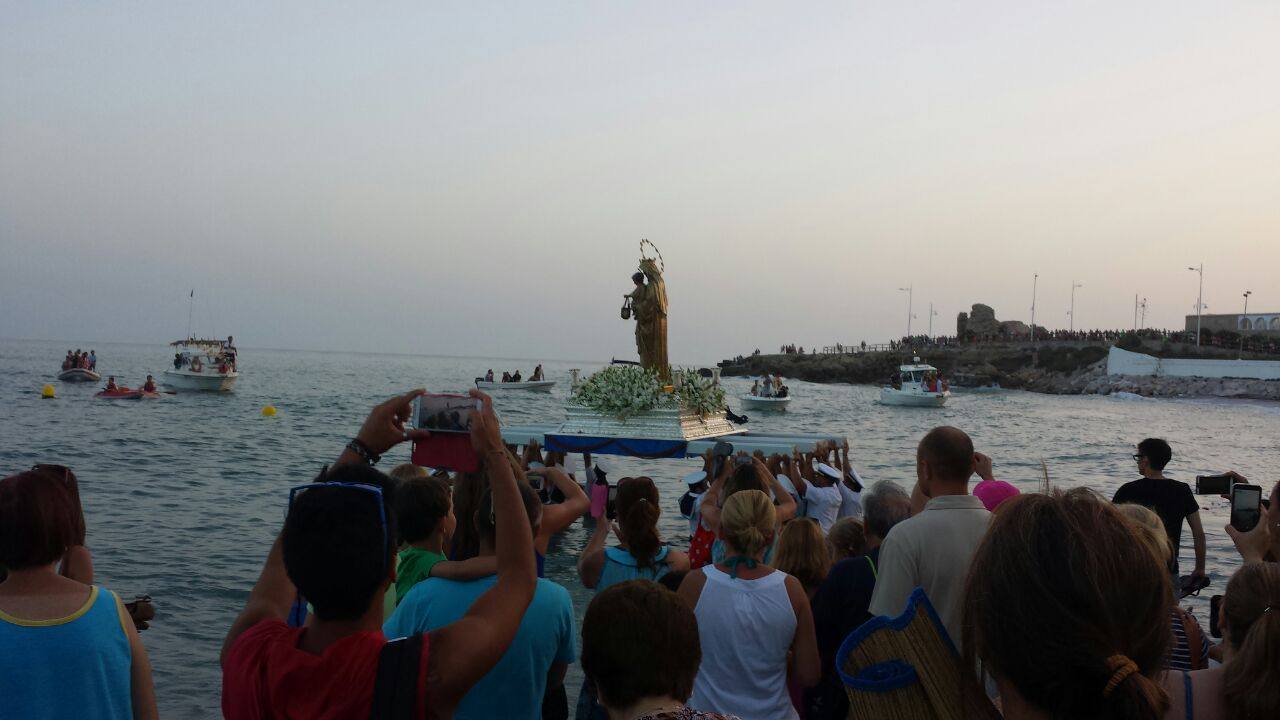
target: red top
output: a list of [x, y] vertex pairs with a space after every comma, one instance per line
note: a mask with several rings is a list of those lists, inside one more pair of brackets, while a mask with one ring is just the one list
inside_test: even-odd
[[[339, 640], [317, 655], [299, 649], [298, 645], [305, 628], [292, 628], [280, 620], [264, 620], [242, 633], [230, 647], [223, 670], [222, 711], [227, 720], [305, 719], [326, 720], [364, 719], [369, 718], [380, 651], [387, 641], [381, 631], [359, 633]], [[425, 693], [429, 638], [424, 638], [418, 681], [418, 717], [425, 716]]]

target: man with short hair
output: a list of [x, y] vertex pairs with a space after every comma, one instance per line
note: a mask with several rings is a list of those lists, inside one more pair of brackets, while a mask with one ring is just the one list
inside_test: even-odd
[[910, 517], [910, 498], [902, 487], [891, 481], [879, 481], [861, 494], [867, 554], [856, 558], [846, 558], [836, 563], [816, 592], [812, 603], [815, 625], [824, 674], [818, 685], [805, 692], [806, 717], [812, 720], [843, 720], [848, 714], [848, 701], [841, 682], [835, 671], [835, 656], [843, 639], [864, 622], [872, 617], [868, 610], [875, 585], [881, 545], [891, 528]]
[[[418, 389], [377, 406], [330, 471], [317, 482], [294, 493], [284, 527], [245, 606], [228, 631], [220, 657], [223, 672], [222, 711], [228, 720], [298, 717], [364, 718], [389, 716], [391, 707], [412, 706], [415, 717], [450, 717], [458, 700], [499, 660], [513, 638], [534, 591], [536, 576], [531, 533], [489, 397], [472, 390], [483, 406], [473, 419], [471, 443], [483, 459], [493, 496], [499, 580], [458, 622], [401, 643], [387, 643], [381, 631], [384, 597], [395, 578], [396, 525], [386, 495], [387, 477], [370, 467], [386, 451], [404, 440], [427, 438], [427, 432], [404, 428], [413, 400], [426, 392]], [[289, 627], [285, 621], [294, 600], [300, 594], [315, 608], [302, 627]]]
[[[459, 720], [480, 720], [492, 718], [540, 720], [546, 689], [562, 686], [568, 665], [576, 660], [575, 621], [571, 599], [566, 588], [546, 579], [538, 579], [533, 599], [510, 646], [498, 662], [457, 705], [454, 715]], [[497, 578], [490, 575], [474, 580], [456, 580], [434, 577], [426, 579], [409, 591], [382, 629], [387, 638], [393, 638], [427, 632], [446, 626], [464, 616], [478, 599], [493, 587]], [[494, 554], [495, 528], [491, 520], [489, 499], [486, 494], [475, 514], [474, 521], [480, 536], [480, 557]], [[537, 493], [528, 484], [520, 483], [519, 488], [533, 537], [537, 535], [544, 507]]]
[[1148, 438], [1140, 442], [1134, 455], [1141, 478], [1124, 484], [1113, 496], [1114, 504], [1133, 503], [1149, 507], [1159, 516], [1165, 528], [1172, 551], [1169, 569], [1174, 578], [1175, 592], [1177, 591], [1178, 561], [1183, 521], [1187, 522], [1192, 532], [1195, 557], [1195, 565], [1192, 577], [1205, 577], [1206, 542], [1197, 502], [1189, 484], [1166, 477], [1163, 471], [1172, 458], [1172, 449], [1164, 439]]
[[881, 546], [878, 574], [869, 610], [875, 616], [898, 616], [905, 610], [907, 601], [915, 588], [922, 587], [958, 649], [961, 639], [961, 612], [964, 587], [971, 560], [986, 531], [991, 515], [980, 499], [968, 494], [968, 481], [975, 471], [976, 460], [972, 439], [957, 427], [941, 426], [928, 432], [918, 445], [916, 463], [917, 489], [927, 502], [922, 512], [893, 527]]

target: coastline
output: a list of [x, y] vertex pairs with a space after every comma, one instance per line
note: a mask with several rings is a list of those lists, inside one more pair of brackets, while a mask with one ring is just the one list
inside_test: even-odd
[[[954, 388], [1000, 387], [1054, 395], [1067, 395], [1128, 393], [1148, 397], [1206, 397], [1280, 401], [1280, 381], [1231, 378], [1107, 375], [1107, 356], [1113, 342], [1081, 342], [1001, 343], [922, 347], [912, 350], [836, 353], [751, 355], [719, 362], [723, 377], [755, 376], [770, 373], [810, 382], [876, 385], [886, 382], [902, 362], [910, 361], [913, 355], [938, 368]], [[1218, 348], [1179, 347], [1152, 343], [1131, 348], [1165, 357], [1235, 358], [1235, 352]]]

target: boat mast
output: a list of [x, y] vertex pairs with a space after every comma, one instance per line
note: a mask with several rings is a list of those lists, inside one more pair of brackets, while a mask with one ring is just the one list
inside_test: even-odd
[[191, 289], [189, 297], [189, 311], [188, 315], [187, 338], [189, 341], [191, 338], [191, 330], [192, 314], [194, 293], [194, 289]]

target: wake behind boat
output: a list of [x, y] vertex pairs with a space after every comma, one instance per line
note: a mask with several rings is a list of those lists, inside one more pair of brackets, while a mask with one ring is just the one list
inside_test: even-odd
[[937, 368], [921, 362], [919, 357], [914, 357], [912, 363], [899, 366], [899, 375], [894, 385], [881, 387], [880, 401], [881, 405], [924, 407], [942, 407], [951, 395], [945, 383], [939, 376]]
[[228, 337], [226, 341], [189, 338], [171, 343], [172, 347], [178, 348], [173, 359], [173, 367], [164, 371], [164, 383], [167, 387], [178, 390], [210, 392], [226, 392], [232, 390], [239, 376], [236, 353], [232, 337]]

